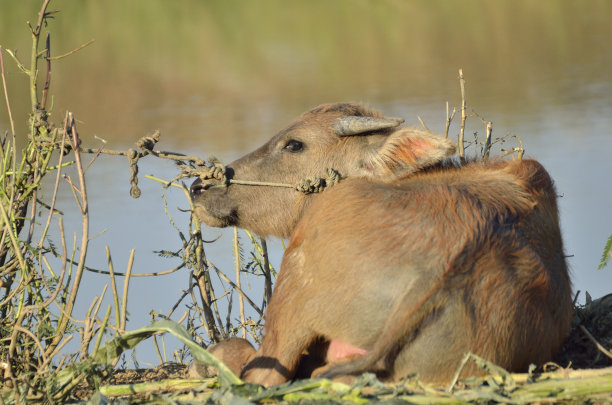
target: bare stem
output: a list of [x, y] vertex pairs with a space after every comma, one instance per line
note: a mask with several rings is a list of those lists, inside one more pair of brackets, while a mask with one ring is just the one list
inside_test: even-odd
[[449, 116], [449, 104], [450, 103], [446, 102], [446, 117], [445, 134], [445, 138], [448, 138], [449, 131], [450, 127], [450, 125], [455, 115], [456, 111], [454, 107], [452, 112]]
[[272, 272], [267, 249], [267, 243], [265, 238], [261, 238], [261, 244], [263, 252], [264, 264], [263, 269], [265, 281], [265, 286], [264, 303], [263, 307], [267, 306], [271, 297], [272, 291]]
[[580, 325], [580, 328], [583, 332], [588, 338], [596, 346], [598, 350], [602, 352], [603, 354], [612, 359], [612, 353], [608, 350], [596, 340], [594, 336], [582, 325]]
[[465, 161], [464, 136], [465, 128], [465, 124], [467, 117], [466, 109], [467, 105], [466, 103], [465, 88], [465, 82], [463, 73], [463, 69], [459, 69], [459, 76], [461, 92], [462, 101], [461, 110], [461, 121], [460, 132], [458, 141], [459, 155], [461, 160]]
[[[43, 243], [50, 225], [53, 214], [56, 201], [60, 178], [61, 178], [61, 172], [63, 157], [64, 153], [59, 153], [58, 167], [52, 195], [51, 202], [49, 209], [49, 214], [42, 233], [39, 244], [39, 248], [42, 248]], [[60, 150], [63, 152], [66, 138], [65, 130], [62, 133], [62, 142], [61, 140]]]
[[[236, 281], [236, 286], [241, 290], [241, 265], [239, 244], [238, 233], [237, 227], [234, 227], [234, 251], [235, 259]], [[244, 315], [244, 301], [241, 294], [239, 296], [239, 305], [240, 311], [241, 327], [243, 338], [246, 338], [245, 313]]]
[[85, 180], [79, 150], [79, 145], [80, 141], [77, 132], [75, 120], [71, 113], [67, 113], [68, 121], [68, 125], [64, 127], [65, 134], [71, 133], [72, 141], [75, 156], [76, 166], [79, 178], [80, 192], [80, 205], [82, 221], [82, 231], [81, 238], [80, 255], [72, 286], [70, 292], [65, 308], [65, 313], [63, 313], [57, 328], [58, 333], [50, 345], [53, 349], [62, 340], [71, 315], [73, 310], [83, 273], [89, 240], [89, 218], [87, 197]]
[[420, 116], [417, 116], [418, 119], [420, 123], [424, 129], [426, 131], [431, 132], [430, 130], [424, 122]]
[[51, 34], [47, 33], [46, 40], [46, 47], [45, 51], [46, 55], [46, 74], [45, 83], [42, 92], [42, 98], [40, 108], [45, 110], [46, 106], [46, 102], [47, 98], [48, 90], [50, 86], [51, 72], [50, 46], [50, 35]]
[[96, 40], [91, 40], [70, 51], [64, 54], [58, 56], [52, 57], [48, 56], [45, 58], [49, 61], [53, 61], [58, 60], [71, 55], [80, 50], [88, 46], [94, 42]]
[[209, 285], [206, 281], [206, 274], [202, 271], [195, 275], [196, 280], [200, 291], [200, 295], [202, 299], [202, 305], [204, 316], [206, 321], [205, 325], [210, 338], [214, 342], [218, 342], [222, 340], [221, 335], [216, 326], [215, 321], [214, 315], [212, 309], [212, 303], [210, 298], [209, 289]]
[[0, 45], [0, 66], [5, 100], [9, 117], [9, 120], [11, 128], [11, 132], [14, 137], [15, 133], [14, 122], [12, 115], [12, 111], [10, 105], [7, 88], [5, 74], [4, 61], [2, 53], [2, 48]]
[[524, 145], [520, 137], [516, 136], [515, 137], [520, 145], [517, 149], [517, 156], [519, 160], [522, 160], [525, 151], [524, 149]]
[[225, 275], [225, 274], [215, 267], [214, 268], [219, 277], [225, 281], [240, 294], [240, 296], [244, 298], [261, 317], [263, 315], [263, 311], [248, 297], [249, 296]]
[[115, 307], [115, 311], [116, 325], [117, 330], [121, 330], [121, 321], [122, 317], [121, 310], [119, 304], [119, 300], [113, 264], [109, 246], [106, 244], [106, 253], [108, 265], [111, 284], [111, 288]]
[[130, 255], [127, 267], [125, 280], [124, 281], [124, 286], [122, 298], [121, 319], [120, 325], [119, 329], [121, 333], [125, 331], [126, 321], [128, 293], [130, 278], [131, 273], [133, 265], [135, 249], [131, 249]]
[[38, 54], [38, 47], [42, 25], [46, 16], [46, 10], [50, 1], [51, 0], [45, 0], [39, 12], [38, 17], [37, 25], [32, 31], [32, 40], [31, 63], [29, 72], [30, 84], [30, 89], [31, 107], [33, 113], [39, 108], [37, 89], [38, 66], [37, 68], [39, 55]]
[[486, 127], [486, 138], [484, 150], [483, 155], [484, 160], [487, 161], [489, 160], [489, 156], [491, 147], [492, 125], [492, 122], [487, 122]]

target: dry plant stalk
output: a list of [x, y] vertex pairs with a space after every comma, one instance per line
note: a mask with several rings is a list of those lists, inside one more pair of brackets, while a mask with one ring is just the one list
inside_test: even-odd
[[[93, 377], [96, 371], [83, 365], [88, 371], [54, 391], [46, 388], [54, 385], [51, 365], [55, 364], [60, 370], [73, 365], [76, 359], [89, 360], [92, 341], [94, 354], [101, 345], [104, 332], [109, 328], [118, 334], [125, 330], [128, 290], [134, 255], [132, 250], [126, 273], [116, 273], [108, 250], [108, 271], [114, 305], [108, 307], [102, 320], [99, 315], [106, 288], [91, 302], [84, 320], [75, 319], [73, 315], [82, 279], [85, 273], [89, 239], [89, 206], [85, 172], [101, 153], [130, 156], [135, 170], [138, 159], [148, 155], [205, 165], [199, 158], [153, 150], [160, 134], [144, 138], [138, 145], [140, 152], [82, 148], [74, 116], [67, 112], [62, 127], [51, 124], [46, 109], [52, 61], [72, 54], [82, 47], [56, 57], [52, 56], [50, 34], [41, 42], [46, 19], [55, 12], [46, 11], [51, 0], [44, 0], [36, 24], [32, 29], [32, 52], [29, 67], [22, 63], [13, 52], [0, 48], [0, 63], [4, 98], [8, 113], [11, 132], [3, 137], [0, 152], [0, 320], [0, 375], [3, 388], [14, 390], [11, 398], [19, 399], [59, 401], [85, 377]], [[199, 224], [192, 221], [188, 240], [181, 235], [184, 263], [171, 270], [152, 274], [167, 274], [187, 266], [191, 268], [201, 288], [210, 323], [210, 340], [215, 341], [228, 336], [229, 322], [224, 329], [209, 273], [210, 263], [205, 257]], [[23, 151], [17, 151], [17, 137], [6, 82], [4, 53], [11, 56], [16, 65], [29, 78], [31, 110], [28, 140]], [[74, 196], [74, 203], [81, 216], [81, 233], [71, 244], [67, 242], [60, 212], [55, 207], [59, 185], [63, 180]], [[44, 177], [54, 175], [53, 190], [49, 202], [40, 201], [38, 189]], [[78, 352], [70, 357], [62, 356], [61, 351], [77, 332], [81, 334]], [[54, 245], [47, 235], [57, 227], [59, 234], [59, 247]], [[115, 276], [125, 276], [120, 300]], [[94, 153], [94, 157], [86, 167], [81, 153]], [[64, 168], [71, 165], [76, 173], [72, 178], [64, 173]], [[45, 78], [42, 88], [36, 80], [39, 75]], [[113, 306], [116, 323], [109, 322]], [[39, 65], [46, 67], [44, 76], [40, 74]], [[43, 221], [38, 218], [45, 209]], [[34, 241], [34, 235], [40, 235], [40, 240]], [[187, 311], [179, 322], [187, 318]]]
[[[465, 150], [472, 145], [480, 145], [482, 151], [476, 156], [486, 162], [489, 161], [491, 149], [494, 144], [505, 142], [510, 135], [508, 133], [501, 137], [493, 139], [492, 135], [493, 131], [493, 123], [482, 118], [473, 108], [468, 115], [466, 98], [465, 79], [463, 69], [459, 69], [459, 82], [461, 94], [461, 120], [459, 126], [457, 146], [459, 158], [462, 163], [466, 162]], [[466, 124], [468, 117], [474, 117], [479, 118], [485, 127], [486, 136], [483, 143], [478, 138], [478, 133], [474, 132], [474, 141], [466, 146], [465, 136]], [[501, 148], [500, 158], [510, 154], [516, 153], [517, 159], [522, 159], [524, 154], [524, 146], [521, 139], [517, 136], [513, 136], [519, 145], [507, 150]], [[450, 113], [449, 102], [446, 103], [445, 137], [448, 138], [449, 131], [457, 109], [455, 106]]]
[[[76, 358], [87, 359], [90, 342], [100, 345], [102, 335], [107, 328], [119, 333], [125, 331], [129, 281], [131, 277], [164, 275], [188, 266], [199, 290], [200, 304], [194, 307], [202, 316], [208, 339], [215, 342], [242, 328], [245, 337], [249, 324], [250, 333], [262, 323], [263, 310], [240, 289], [244, 263], [237, 262], [235, 283], [225, 277], [206, 257], [199, 223], [191, 219], [188, 239], [179, 231], [183, 246], [175, 255], [183, 258], [183, 263], [168, 271], [145, 274], [132, 273], [134, 252], [132, 250], [126, 273], [115, 272], [110, 253], [107, 248], [108, 272], [114, 302], [115, 322], [108, 322], [111, 308], [101, 321], [98, 316], [103, 296], [93, 299], [85, 320], [76, 320], [72, 315], [84, 271], [97, 271], [86, 266], [89, 236], [89, 206], [84, 173], [100, 154], [127, 156], [132, 172], [132, 196], [137, 197], [140, 193], [137, 184], [138, 160], [146, 156], [175, 160], [185, 167], [202, 168], [207, 164], [199, 158], [155, 149], [160, 136], [159, 132], [141, 139], [135, 149], [126, 151], [82, 147], [73, 115], [68, 112], [60, 129], [49, 122], [46, 109], [52, 61], [71, 55], [92, 41], [59, 56], [52, 56], [50, 34], [41, 42], [46, 19], [55, 12], [46, 11], [51, 0], [44, 0], [35, 26], [31, 27], [32, 51], [30, 66], [24, 65], [13, 52], [0, 49], [4, 95], [11, 125], [11, 138], [4, 139], [2, 152], [2, 203], [0, 209], [2, 232], [0, 236], [0, 288], [7, 293], [0, 298], [1, 337], [11, 343], [0, 348], [3, 375], [16, 389], [21, 373], [34, 370], [42, 375], [53, 359], [73, 336], [70, 331], [77, 325], [81, 325], [81, 348]], [[6, 84], [3, 52], [7, 52], [22, 72], [29, 78], [30, 88], [31, 113], [29, 141], [22, 162], [18, 160], [17, 142]], [[72, 246], [66, 241], [61, 213], [54, 208], [59, 186], [62, 180], [68, 185], [81, 216], [81, 233]], [[234, 327], [216, 303], [233, 289], [237, 290], [240, 303], [240, 325]], [[55, 177], [52, 196], [48, 204], [36, 198], [43, 177], [52, 173]], [[267, 290], [262, 307], [267, 306], [272, 284], [270, 267], [264, 245], [262, 257]], [[48, 210], [39, 241], [33, 245], [32, 240], [37, 226], [35, 218], [42, 208]], [[49, 231], [55, 228], [57, 222], [61, 244], [58, 251], [48, 238]], [[245, 301], [254, 307], [259, 319], [255, 321], [245, 319]], [[219, 276], [224, 289], [223, 293], [215, 293], [210, 271]], [[43, 89], [38, 89], [39, 63], [43, 61], [46, 71]], [[63, 169], [71, 164], [77, 172], [74, 179], [64, 174]], [[121, 298], [116, 283], [116, 276], [125, 276]], [[82, 160], [82, 153], [94, 154], [93, 159], [86, 166]], [[171, 314], [185, 296], [193, 296], [194, 288], [190, 287], [177, 302]], [[188, 199], [187, 187], [176, 184], [184, 175], [179, 177], [171, 184], [182, 189]], [[20, 239], [19, 235], [26, 225], [30, 225], [25, 240]], [[59, 313], [55, 314], [50, 310], [50, 306], [59, 306]], [[54, 166], [50, 162], [55, 156], [59, 159]], [[38, 49], [44, 41], [44, 50]]]
[[464, 138], [465, 124], [467, 118], [466, 109], [467, 107], [465, 93], [465, 82], [462, 69], [459, 69], [459, 75], [461, 94], [462, 101], [461, 106], [461, 123], [458, 144], [458, 150], [460, 159], [463, 161], [465, 160]]
[[[27, 69], [12, 52], [6, 51], [29, 78], [31, 108], [29, 141], [18, 160], [17, 139], [6, 84], [3, 53], [0, 49], [0, 61], [5, 99], [11, 125], [11, 138], [3, 140], [0, 197], [2, 236], [0, 243], [0, 271], [1, 287], [5, 292], [0, 303], [0, 336], [6, 344], [0, 345], [0, 354], [4, 363], [3, 378], [9, 381], [8, 386], [17, 390], [23, 376], [33, 372], [37, 377], [30, 381], [26, 395], [35, 395], [41, 377], [46, 375], [53, 359], [71, 338], [69, 330], [75, 322], [72, 313], [82, 275], [88, 240], [88, 208], [86, 188], [78, 148], [79, 141], [74, 119], [71, 114], [67, 114], [62, 130], [49, 123], [45, 107], [50, 77], [50, 42], [48, 37], [44, 51], [39, 52], [41, 30], [49, 14], [46, 10], [49, 0], [43, 3], [35, 28], [31, 26], [32, 46], [30, 65]], [[48, 243], [46, 236], [56, 211], [54, 207], [62, 170], [64, 153], [54, 154], [58, 150], [63, 152], [70, 143], [75, 151], [75, 165], [79, 178], [76, 185], [65, 176], [77, 199], [83, 222], [79, 257], [75, 262], [76, 249], [70, 255], [65, 240], [61, 218], [58, 222], [61, 239], [61, 253]], [[58, 171], [50, 204], [41, 204], [38, 200], [38, 190], [43, 178], [54, 170]], [[33, 242], [38, 211], [47, 208], [49, 212], [38, 243]], [[38, 65], [40, 60], [46, 60], [46, 73], [40, 101], [37, 80], [39, 73]], [[83, 348], [87, 347], [95, 328], [89, 319], [84, 322]], [[50, 254], [59, 259], [61, 272], [54, 272], [47, 258]], [[54, 155], [60, 156], [58, 164], [51, 167], [50, 162]], [[51, 306], [60, 307], [59, 316], [52, 313]], [[99, 306], [92, 306], [92, 311], [98, 312]], [[28, 223], [26, 235], [20, 236]], [[36, 395], [46, 395], [41, 391]]]

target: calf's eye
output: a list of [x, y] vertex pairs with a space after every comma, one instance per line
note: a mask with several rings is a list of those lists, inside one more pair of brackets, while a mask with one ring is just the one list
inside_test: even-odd
[[285, 145], [284, 149], [290, 152], [295, 153], [300, 152], [304, 149], [304, 145], [302, 142], [295, 140], [291, 140]]

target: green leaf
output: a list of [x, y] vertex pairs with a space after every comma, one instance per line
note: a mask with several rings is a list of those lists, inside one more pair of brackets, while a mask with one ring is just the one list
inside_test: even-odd
[[[103, 395], [98, 391], [87, 401], [87, 405], [107, 405], [111, 404], [111, 402], [108, 398]], [[119, 404], [121, 404], [125, 403], [124, 401], [120, 401]], [[113, 403], [118, 403], [114, 401], [113, 401]]]
[[[192, 340], [188, 332], [180, 325], [172, 321], [166, 320], [162, 320], [152, 323], [151, 325], [128, 332], [119, 337], [115, 338], [101, 346], [98, 350], [96, 354], [91, 360], [94, 364], [101, 365], [111, 365], [113, 361], [125, 351], [133, 348], [139, 344], [142, 340], [146, 339], [159, 332], [166, 332], [172, 334], [185, 344], [190, 350], [194, 359], [206, 365], [216, 367], [218, 371], [218, 380], [221, 387], [229, 387], [229, 386], [243, 383], [227, 366], [217, 359], [198, 344]], [[58, 372], [56, 382], [61, 389], [71, 383], [74, 379], [79, 378], [77, 369], [73, 368], [67, 368]]]
[[249, 405], [254, 403], [237, 394], [230, 389], [226, 390], [215, 390], [210, 397], [209, 403], [219, 404], [236, 405]]
[[599, 266], [598, 265], [598, 270], [602, 270], [608, 263], [610, 259], [610, 254], [612, 250], [612, 236], [611, 234], [607, 241], [603, 251]]

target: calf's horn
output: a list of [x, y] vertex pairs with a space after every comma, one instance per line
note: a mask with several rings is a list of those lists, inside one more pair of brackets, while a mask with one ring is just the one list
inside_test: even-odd
[[335, 123], [332, 126], [335, 133], [339, 136], [346, 136], [355, 135], [368, 132], [392, 128], [399, 126], [399, 125], [405, 121], [401, 118], [380, 118], [365, 116], [348, 116], [337, 119]]

